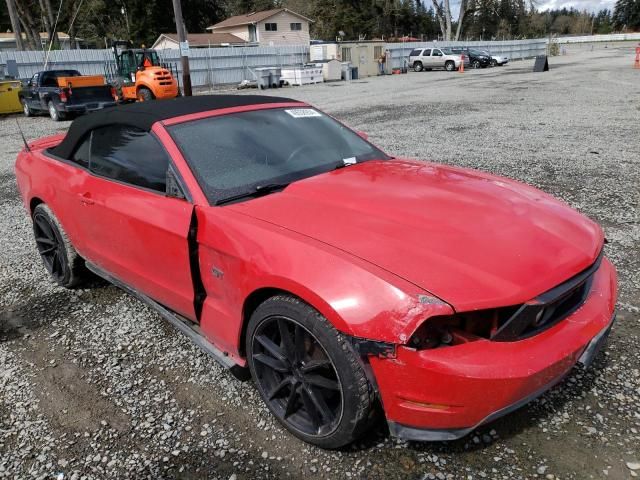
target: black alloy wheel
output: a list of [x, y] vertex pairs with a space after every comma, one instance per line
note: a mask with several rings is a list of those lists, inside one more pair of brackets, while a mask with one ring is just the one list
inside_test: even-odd
[[292, 319], [284, 316], [271, 316], [262, 321], [256, 329], [252, 339], [252, 358], [259, 388], [272, 412], [289, 427], [307, 436], [315, 437], [328, 436], [336, 430], [343, 414], [343, 390], [335, 367], [327, 353], [313, 334], [299, 323]]
[[63, 241], [55, 225], [53, 225], [47, 215], [41, 211], [36, 210], [33, 217], [33, 225], [36, 244], [46, 269], [56, 282], [62, 284], [68, 268], [68, 263]]
[[245, 351], [250, 372], [260, 396], [276, 419], [291, 433], [304, 441], [323, 448], [340, 448], [352, 442], [364, 434], [377, 419], [379, 410], [376, 406], [376, 394], [367, 377], [362, 360], [348, 337], [336, 329], [332, 323], [313, 307], [299, 298], [283, 292], [266, 299], [251, 313], [245, 339]]
[[35, 242], [46, 269], [56, 283], [66, 288], [73, 288], [84, 281], [87, 272], [83, 258], [75, 250], [62, 226], [50, 208], [42, 202], [34, 208], [32, 217]]

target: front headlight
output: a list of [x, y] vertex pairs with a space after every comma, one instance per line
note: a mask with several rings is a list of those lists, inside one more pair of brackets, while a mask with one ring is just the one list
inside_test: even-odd
[[517, 305], [512, 307], [505, 307], [479, 311], [458, 313], [453, 315], [430, 317], [421, 324], [410, 338], [406, 346], [420, 350], [455, 346], [483, 339], [490, 339], [498, 330], [521, 306]]

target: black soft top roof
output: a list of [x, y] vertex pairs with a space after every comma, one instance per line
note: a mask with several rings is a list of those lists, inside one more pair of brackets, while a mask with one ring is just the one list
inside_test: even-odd
[[141, 102], [108, 108], [80, 117], [73, 121], [67, 134], [60, 144], [50, 150], [52, 154], [69, 160], [77, 145], [89, 131], [99, 127], [111, 125], [126, 125], [139, 128], [146, 131], [150, 131], [154, 123], [179, 116], [220, 109], [261, 104], [298, 102], [290, 98], [254, 95], [209, 95], [205, 96], [179, 97], [174, 99], [148, 102]]

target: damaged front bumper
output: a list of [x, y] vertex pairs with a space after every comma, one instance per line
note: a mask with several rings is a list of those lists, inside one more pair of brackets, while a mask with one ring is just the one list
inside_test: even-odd
[[[464, 437], [480, 426], [496, 420], [524, 406], [542, 395], [560, 382], [565, 378], [566, 374], [548, 383], [538, 390], [512, 404], [493, 412], [477, 424], [471, 427], [454, 429], [435, 429], [433, 430], [408, 427], [392, 421], [388, 421], [388, 425], [391, 435], [400, 438], [407, 440], [420, 441], [449, 441], [458, 439]], [[614, 315], [609, 325], [602, 330], [588, 345], [578, 360], [579, 363], [586, 367], [590, 365], [604, 344], [611, 330], [616, 315]]]
[[605, 258], [594, 279], [590, 292], [584, 304], [567, 318], [540, 334], [523, 340], [511, 342], [497, 342], [481, 340], [458, 346], [428, 350], [416, 350], [401, 346], [397, 347], [395, 358], [370, 357], [370, 362], [379, 390], [391, 434], [404, 439], [422, 441], [442, 441], [459, 439], [479, 426], [512, 412], [538, 397], [564, 379], [577, 362], [589, 366], [605, 342], [615, 318], [616, 281], [615, 270]]

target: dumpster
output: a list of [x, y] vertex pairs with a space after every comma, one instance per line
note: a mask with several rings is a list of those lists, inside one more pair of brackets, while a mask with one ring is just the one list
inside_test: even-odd
[[270, 78], [271, 80], [271, 68], [267, 67], [254, 68], [258, 89], [265, 89], [270, 87], [271, 83]]
[[353, 68], [350, 62], [342, 62], [341, 65], [341, 76], [342, 80], [348, 81], [352, 80], [352, 68]]
[[0, 81], [0, 114], [15, 113], [22, 111], [22, 106], [18, 97], [18, 93], [21, 88], [21, 82], [18, 80], [11, 80], [9, 81]]
[[269, 82], [272, 88], [279, 88], [282, 74], [281, 71], [282, 69], [279, 67], [269, 67], [270, 73], [270, 78]]

